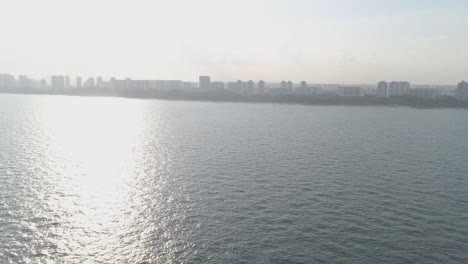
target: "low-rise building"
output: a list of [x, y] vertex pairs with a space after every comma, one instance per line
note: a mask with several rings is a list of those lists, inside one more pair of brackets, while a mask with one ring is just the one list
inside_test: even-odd
[[440, 97], [440, 91], [437, 89], [431, 88], [427, 87], [429, 88], [413, 88], [409, 90], [409, 95], [415, 97], [423, 99], [434, 99]]
[[214, 81], [216, 82], [211, 82], [211, 89], [214, 90], [223, 90], [225, 87], [225, 83], [220, 81]]
[[340, 96], [355, 97], [361, 96], [362, 87], [345, 86], [341, 86], [339, 87], [338, 88], [338, 93]]

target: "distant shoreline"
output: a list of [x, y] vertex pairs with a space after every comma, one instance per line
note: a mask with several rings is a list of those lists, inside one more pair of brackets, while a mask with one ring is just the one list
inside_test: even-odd
[[0, 94], [50, 95], [76, 96], [87, 97], [111, 97], [135, 99], [154, 99], [176, 101], [193, 101], [216, 102], [262, 103], [292, 104], [297, 105], [316, 105], [323, 106], [327, 105], [342, 106], [369, 106], [406, 107], [421, 109], [454, 108], [468, 108], [468, 103], [459, 101], [452, 97], [446, 96], [434, 99], [425, 99], [407, 96], [401, 97], [382, 98], [370, 96], [348, 97], [329, 94], [323, 95], [301, 95], [297, 94], [279, 95], [262, 95], [242, 96], [226, 90], [214, 91], [169, 91], [159, 92], [144, 90], [126, 90], [88, 89], [81, 89], [57, 90], [49, 90], [27, 89], [20, 90], [16, 89], [6, 89], [0, 90]]

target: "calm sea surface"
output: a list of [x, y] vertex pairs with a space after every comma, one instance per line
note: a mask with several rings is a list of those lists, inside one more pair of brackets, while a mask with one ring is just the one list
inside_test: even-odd
[[71, 263], [404, 263], [468, 263], [468, 110], [421, 110], [406, 108], [371, 107], [299, 106], [290, 105], [192, 102], [50, 96], [0, 95], [0, 263], [48, 262]]

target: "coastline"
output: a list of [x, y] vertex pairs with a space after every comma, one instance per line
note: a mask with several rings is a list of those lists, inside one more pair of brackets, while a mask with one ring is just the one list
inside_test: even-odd
[[47, 90], [31, 89], [6, 89], [0, 90], [0, 94], [44, 95], [80, 96], [81, 97], [110, 97], [136, 99], [153, 99], [175, 101], [227, 102], [238, 103], [270, 103], [281, 104], [321, 106], [372, 106], [395, 107], [407, 107], [417, 109], [436, 109], [447, 108], [468, 109], [468, 103], [455, 100], [453, 97], [447, 96], [435, 99], [425, 99], [407, 96], [403, 97], [381, 98], [370, 96], [352, 97], [348, 97], [329, 94], [319, 95], [301, 95], [297, 94], [279, 95], [260, 95], [242, 96], [226, 90], [214, 91], [170, 91], [128, 90], [121, 90], [99, 89], [92, 89]]

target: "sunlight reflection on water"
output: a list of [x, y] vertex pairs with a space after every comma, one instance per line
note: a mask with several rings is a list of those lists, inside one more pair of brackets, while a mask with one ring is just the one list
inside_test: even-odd
[[427, 263], [467, 263], [468, 257], [466, 250], [468, 233], [468, 186], [466, 158], [468, 154], [468, 116], [464, 110], [419, 110], [400, 108], [309, 107], [265, 104], [236, 104], [48, 96], [24, 96], [0, 95], [0, 262], [117, 263], [233, 263], [244, 262], [267, 263], [275, 262], [318, 263], [407, 263], [412, 261]]

